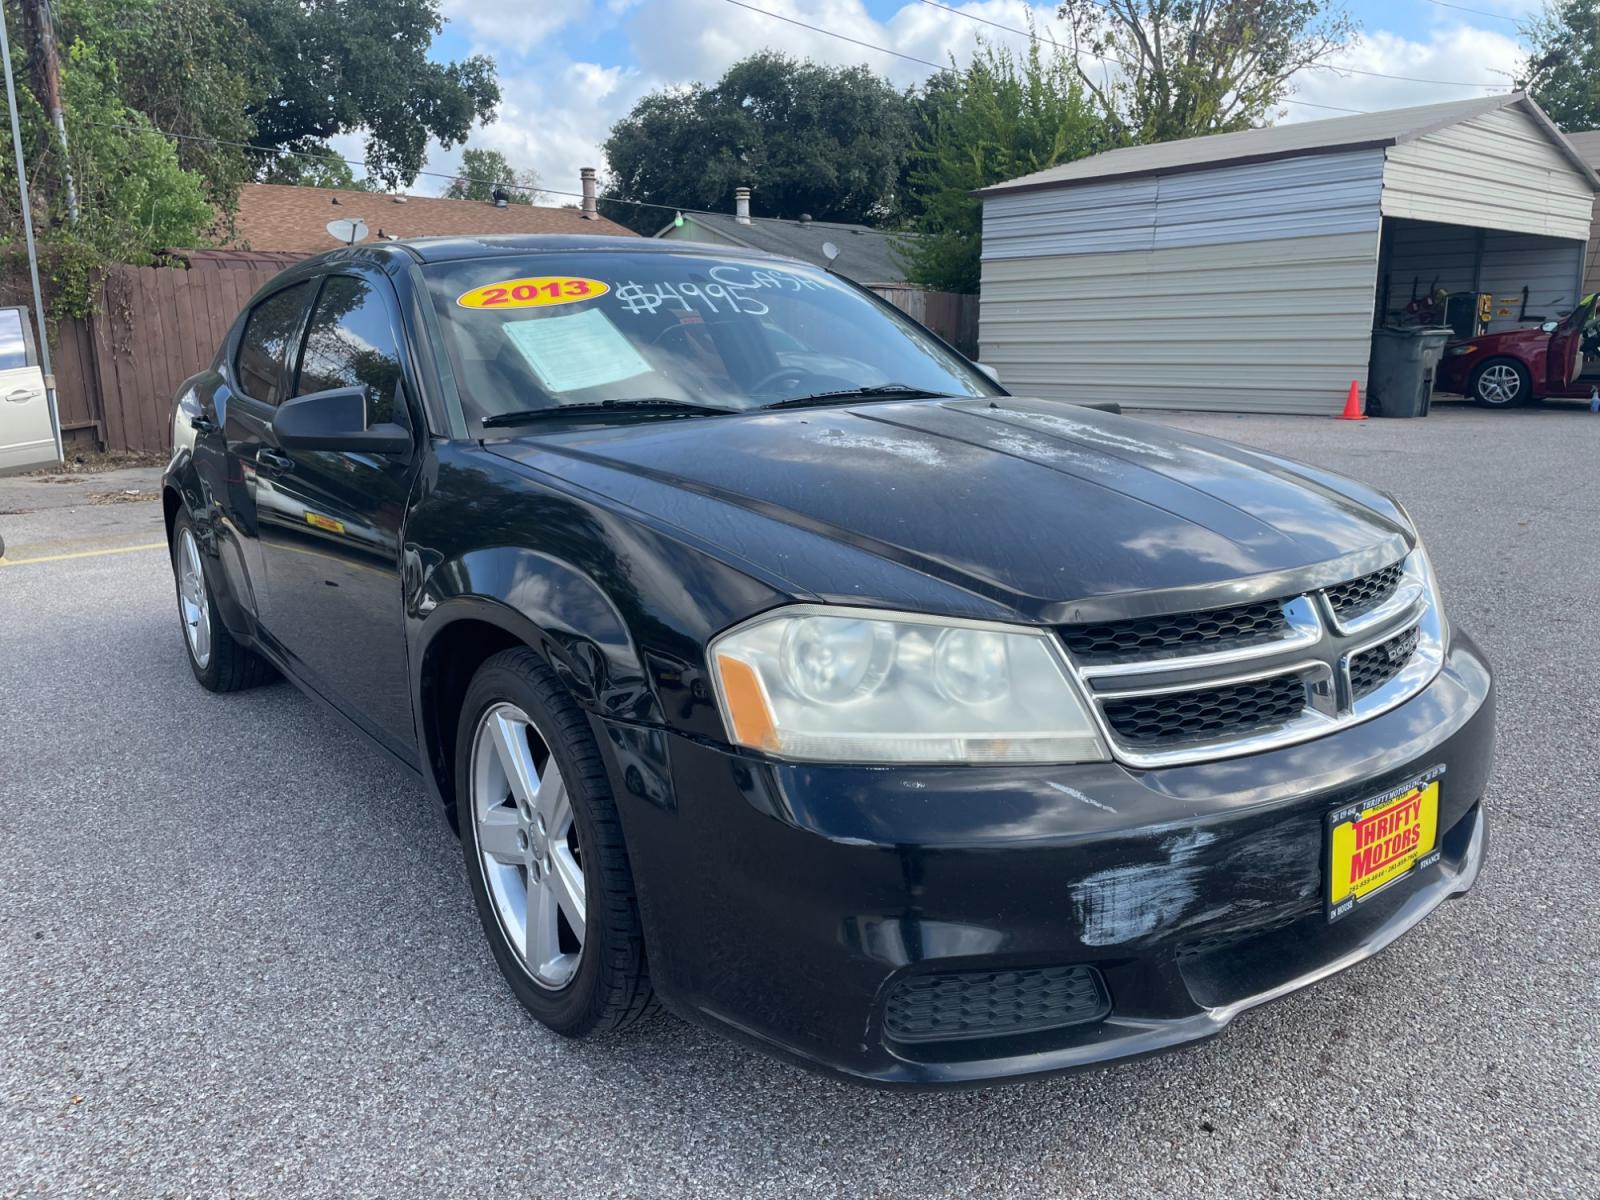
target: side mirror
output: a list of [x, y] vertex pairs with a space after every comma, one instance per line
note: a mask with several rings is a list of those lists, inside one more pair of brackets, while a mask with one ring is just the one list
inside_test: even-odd
[[401, 425], [390, 423], [367, 426], [367, 389], [357, 386], [312, 393], [285, 402], [276, 410], [272, 422], [273, 431], [280, 445], [289, 449], [338, 451], [375, 454], [408, 455], [414, 446], [411, 433]]
[[975, 362], [974, 365], [983, 373], [991, 379], [994, 383], [998, 384], [1001, 382], [998, 370], [992, 366], [982, 362]]
[[1547, 333], [1554, 333], [1559, 327], [1559, 322], [1553, 321], [1546, 321], [1540, 327], [1541, 331]]

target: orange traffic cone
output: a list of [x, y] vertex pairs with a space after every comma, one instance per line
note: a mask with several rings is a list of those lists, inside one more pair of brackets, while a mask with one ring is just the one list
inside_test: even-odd
[[1338, 419], [1345, 420], [1363, 420], [1367, 419], [1362, 410], [1359, 387], [1357, 382], [1353, 380], [1351, 383], [1345, 407]]

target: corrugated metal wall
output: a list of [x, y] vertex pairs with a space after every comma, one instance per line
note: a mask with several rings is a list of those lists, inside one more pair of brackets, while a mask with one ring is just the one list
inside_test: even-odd
[[1336, 411], [1351, 380], [1366, 379], [1375, 290], [1383, 152], [1373, 150], [997, 197], [985, 201], [980, 356], [1014, 391], [1074, 401], [1114, 400], [1127, 406], [1316, 413]]
[[1389, 149], [1383, 183], [1382, 210], [1384, 216], [1491, 228], [1577, 240], [1589, 238], [1594, 194], [1586, 180], [1529, 115], [1510, 107], [1470, 119]]
[[1584, 295], [1600, 291], [1600, 199], [1596, 200], [1594, 210], [1590, 237], [1586, 253], [1586, 265], [1583, 290]]
[[1491, 330], [1510, 329], [1522, 324], [1520, 298], [1522, 287], [1529, 287], [1528, 319], [1560, 318], [1570, 312], [1577, 302], [1584, 243], [1540, 236], [1395, 219], [1386, 225], [1387, 256], [1382, 268], [1389, 277], [1388, 316], [1399, 317], [1414, 294], [1424, 294], [1433, 286], [1449, 291], [1489, 291], [1510, 310], [1490, 323]]

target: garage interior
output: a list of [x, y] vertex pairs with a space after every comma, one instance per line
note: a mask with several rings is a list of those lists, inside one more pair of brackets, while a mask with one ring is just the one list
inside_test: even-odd
[[1492, 306], [1481, 332], [1494, 332], [1566, 317], [1579, 301], [1586, 243], [1552, 237], [1393, 218], [1384, 223], [1379, 253], [1377, 324], [1405, 322], [1433, 294], [1492, 296]]

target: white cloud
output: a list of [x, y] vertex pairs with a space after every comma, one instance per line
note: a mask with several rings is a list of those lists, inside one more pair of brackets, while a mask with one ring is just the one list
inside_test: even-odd
[[[903, 87], [923, 80], [936, 68], [873, 50], [719, 0], [566, 0], [528, 4], [507, 0], [444, 0], [443, 11], [499, 60], [503, 103], [498, 121], [474, 131], [471, 145], [501, 150], [517, 168], [533, 167], [549, 188], [576, 192], [580, 166], [606, 167], [600, 148], [611, 126], [647, 91], [717, 79], [730, 65], [763, 48], [832, 65], [865, 64]], [[1295, 79], [1296, 99], [1339, 108], [1373, 110], [1492, 94], [1495, 88], [1450, 86], [1455, 81], [1486, 85], [1508, 80], [1521, 58], [1514, 25], [1436, 7], [1437, 21], [1421, 39], [1375, 30], [1335, 61], [1341, 66], [1445, 82], [1419, 83], [1308, 69]], [[1039, 35], [1064, 45], [1070, 40], [1051, 3], [1031, 4], [1023, 0], [939, 0], [960, 12], [908, 0], [880, 23], [859, 0], [745, 0], [754, 7], [932, 63], [967, 62], [980, 38], [1022, 50], [1027, 38], [995, 26], [1027, 28], [1030, 18]], [[626, 41], [631, 62], [624, 67], [584, 61], [561, 54], [561, 31], [581, 22], [615, 27]], [[1537, 9], [1543, 0], [1462, 0], [1516, 17]], [[1280, 120], [1311, 120], [1339, 114], [1302, 104], [1286, 104]], [[459, 161], [459, 152], [435, 151], [428, 169], [448, 171]], [[439, 191], [444, 181], [419, 179], [418, 190]], [[545, 202], [562, 203], [570, 198], [551, 195]]]
[[566, 25], [587, 18], [589, 6], [585, 0], [461, 0], [442, 0], [441, 13], [447, 20], [460, 22], [478, 40], [473, 50], [487, 52], [497, 56], [506, 47], [523, 54]]
[[[1332, 65], [1389, 75], [1410, 76], [1409, 81], [1319, 69], [1303, 71], [1295, 79], [1297, 99], [1352, 109], [1379, 110], [1498, 94], [1506, 92], [1523, 53], [1514, 37], [1464, 24], [1454, 23], [1433, 30], [1427, 41], [1415, 41], [1381, 30], [1366, 35], [1356, 47], [1331, 61]], [[1340, 114], [1289, 104], [1285, 120], [1311, 120]]]

